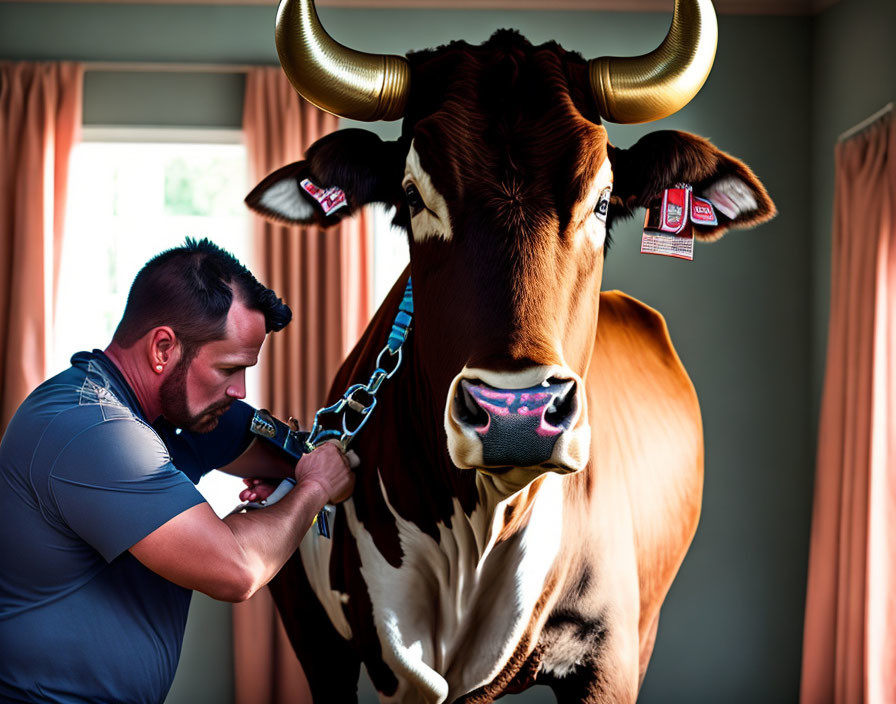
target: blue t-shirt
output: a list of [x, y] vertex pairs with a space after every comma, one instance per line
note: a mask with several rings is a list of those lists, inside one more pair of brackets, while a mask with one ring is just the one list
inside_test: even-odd
[[180, 432], [162, 420], [155, 428], [146, 421], [134, 394], [114, 364], [101, 351], [75, 354], [69, 369], [43, 383], [20, 405], [0, 444], [0, 696], [0, 701], [76, 702], [162, 702], [170, 688], [178, 661], [192, 592], [162, 578], [138, 562], [127, 549], [172, 518], [203, 501], [194, 484], [205, 472], [233, 461], [250, 444], [247, 430], [252, 408], [237, 401], [210, 434]]

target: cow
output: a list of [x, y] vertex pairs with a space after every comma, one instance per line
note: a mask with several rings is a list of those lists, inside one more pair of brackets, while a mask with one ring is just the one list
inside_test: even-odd
[[[633, 702], [638, 694], [656, 636], [660, 607], [697, 528], [703, 481], [702, 425], [696, 394], [659, 313], [619, 291], [600, 292], [612, 224], [653, 203], [667, 188], [686, 183], [718, 208], [716, 224], [694, 224], [696, 239], [714, 241], [730, 229], [752, 227], [773, 217], [776, 207], [749, 167], [696, 135], [668, 130], [647, 134], [627, 150], [610, 144], [601, 118], [620, 123], [652, 121], [678, 110], [700, 90], [715, 57], [716, 19], [710, 0], [677, 0], [670, 33], [656, 51], [642, 57], [585, 59], [550, 42], [535, 47], [515, 31], [500, 30], [479, 47], [460, 42], [402, 57], [365, 55], [336, 43], [321, 27], [311, 0], [283, 0], [278, 12], [276, 42], [284, 70], [301, 95], [324, 110], [361, 121], [403, 119], [400, 138], [387, 143], [366, 130], [345, 129], [324, 137], [309, 148], [303, 160], [272, 172], [246, 198], [251, 208], [279, 222], [330, 226], [370, 202], [395, 207], [394, 223], [407, 232], [411, 261], [333, 381], [331, 403], [351, 384], [368, 380], [389, 333], [410, 274], [415, 316], [399, 370], [379, 388], [377, 406], [352, 446], [363, 460], [353, 497], [337, 508], [330, 540], [311, 532], [273, 583], [274, 596], [316, 702], [354, 702], [361, 662], [384, 702], [487, 702], [541, 683], [550, 686], [559, 702]], [[346, 204], [333, 210], [309, 195], [335, 189]]]

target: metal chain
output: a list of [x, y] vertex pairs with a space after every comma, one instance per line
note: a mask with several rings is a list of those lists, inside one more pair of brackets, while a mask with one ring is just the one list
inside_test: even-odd
[[[355, 436], [366, 423], [377, 404], [377, 394], [384, 380], [393, 377], [402, 362], [402, 350], [400, 346], [395, 353], [386, 345], [378, 356], [376, 367], [367, 384], [355, 384], [349, 387], [337, 402], [316, 412], [313, 423], [305, 442], [306, 452], [310, 452], [330, 440], [336, 440], [344, 452]], [[395, 358], [391, 372], [384, 369], [381, 363], [383, 357], [386, 353]], [[327, 416], [333, 416], [333, 423], [341, 425], [341, 429], [335, 428], [325, 428], [323, 418]], [[359, 418], [352, 420], [350, 413], [354, 414]]]
[[[304, 443], [304, 449], [307, 454], [331, 439], [337, 441], [344, 453], [354, 437], [366, 423], [377, 403], [377, 395], [384, 380], [391, 378], [397, 371], [403, 359], [402, 347], [407, 339], [413, 313], [412, 286], [409, 278], [386, 345], [379, 354], [376, 361], [376, 367], [367, 384], [355, 384], [349, 387], [337, 402], [316, 412], [312, 426]], [[333, 509], [328, 505], [319, 512], [315, 522], [321, 536], [330, 537], [329, 512]], [[324, 428], [323, 417], [332, 416], [332, 422], [342, 428]], [[383, 357], [388, 354], [386, 358], [395, 363], [390, 370], [386, 370]]]

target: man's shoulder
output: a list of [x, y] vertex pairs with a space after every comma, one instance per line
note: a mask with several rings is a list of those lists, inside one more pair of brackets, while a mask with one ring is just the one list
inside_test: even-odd
[[56, 515], [53, 482], [63, 481], [98, 485], [109, 479], [118, 480], [125, 485], [142, 477], [165, 471], [171, 464], [167, 449], [158, 434], [137, 414], [118, 398], [115, 388], [99, 373], [88, 365], [85, 369], [71, 368], [49, 379], [32, 392], [11, 420], [0, 444], [0, 473], [14, 494], [38, 506], [45, 515]]
[[153, 428], [129, 405], [101, 365], [92, 360], [87, 360], [84, 365], [74, 366], [49, 379], [34, 390], [20, 406], [8, 427], [4, 444], [21, 459], [25, 455], [49, 468], [55, 459], [74, 442], [84, 451], [93, 447], [98, 451], [106, 451], [111, 446], [128, 447], [133, 455], [138, 456], [142, 450], [167, 461], [167, 452], [161, 439]]
[[113, 377], [96, 359], [85, 354], [76, 356], [73, 360], [79, 362], [44, 382], [33, 391], [20, 406], [20, 411], [35, 421], [63, 420], [75, 423], [119, 419], [140, 420], [138, 413], [129, 403], [126, 395], [117, 385]]
[[78, 403], [59, 413], [48, 426], [41, 440], [42, 454], [74, 461], [80, 456], [87, 458], [105, 457], [111, 462], [128, 458], [139, 465], [149, 461], [155, 467], [171, 462], [167, 447], [157, 432], [140, 417], [116, 399], [112, 393], [99, 389], [82, 389]]

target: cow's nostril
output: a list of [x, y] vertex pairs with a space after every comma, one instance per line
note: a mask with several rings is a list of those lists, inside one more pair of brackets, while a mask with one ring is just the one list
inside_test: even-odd
[[470, 392], [469, 386], [471, 382], [463, 379], [458, 386], [454, 401], [455, 415], [458, 421], [466, 425], [474, 427], [481, 427], [487, 425], [489, 421], [489, 417], [487, 413], [480, 405]]
[[567, 421], [576, 412], [576, 403], [575, 382], [571, 380], [559, 380], [551, 379], [548, 383], [552, 385], [556, 384], [562, 387], [556, 393], [551, 404], [545, 412], [544, 419], [549, 425], [556, 427], [565, 426]]

